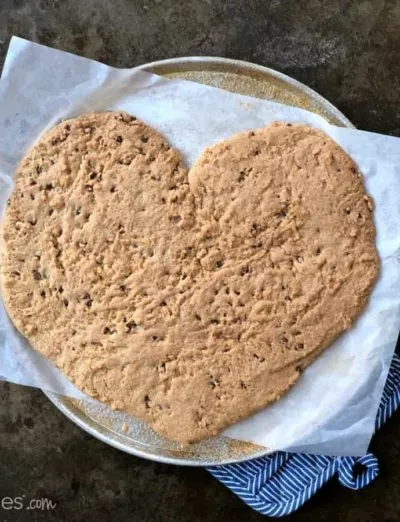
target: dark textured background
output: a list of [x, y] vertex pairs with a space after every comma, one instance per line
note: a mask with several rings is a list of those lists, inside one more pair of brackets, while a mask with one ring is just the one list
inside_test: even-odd
[[[0, 0], [0, 68], [13, 34], [117, 66], [128, 67], [163, 58], [190, 55], [214, 55], [248, 60], [280, 70], [311, 86], [337, 106], [360, 128], [400, 136], [400, 1], [394, 0], [101, 0]], [[182, 468], [152, 463], [126, 455], [106, 446], [80, 430], [55, 409], [39, 391], [2, 383], [0, 387], [0, 497], [25, 495], [29, 498], [49, 497], [58, 503], [52, 512], [15, 512], [0, 510], [0, 520], [108, 521], [112, 520], [138, 522], [190, 521], [219, 522], [260, 521], [264, 518], [252, 511], [202, 469]], [[372, 444], [372, 450], [380, 459], [381, 471], [377, 480], [363, 491], [354, 492], [344, 489], [334, 479], [296, 514], [288, 518], [297, 521], [400, 521], [400, 413], [383, 428]]]

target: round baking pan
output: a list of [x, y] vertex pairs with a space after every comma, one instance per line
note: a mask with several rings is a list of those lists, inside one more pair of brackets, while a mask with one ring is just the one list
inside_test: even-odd
[[[105, 405], [92, 401], [81, 401], [44, 391], [48, 397], [60, 411], [84, 430], [106, 443], [130, 454], [161, 462], [184, 465], [208, 466], [235, 463], [259, 457], [269, 453], [266, 448], [220, 436], [187, 447], [183, 447], [165, 439], [155, 433], [144, 423], [123, 413], [115, 412]], [[181, 78], [225, 89], [229, 91], [252, 96], [302, 108], [319, 114], [332, 123], [340, 126], [353, 127], [350, 121], [335, 107], [316, 92], [299, 82], [281, 73], [265, 67], [237, 60], [209, 57], [186, 57], [158, 61], [143, 65], [137, 68], [167, 77]]]

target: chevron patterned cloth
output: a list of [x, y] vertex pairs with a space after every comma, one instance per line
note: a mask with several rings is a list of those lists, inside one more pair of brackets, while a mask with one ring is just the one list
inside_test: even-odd
[[[318, 456], [277, 452], [271, 455], [255, 460], [237, 464], [207, 468], [209, 472], [237, 495], [252, 508], [261, 513], [273, 517], [279, 517], [287, 515], [297, 510], [329, 480], [336, 474], [342, 486], [355, 490], [361, 489], [370, 483], [377, 476], [379, 471], [378, 460], [373, 454], [369, 453], [361, 457], [340, 457]], [[376, 423], [376, 431], [381, 427], [400, 405], [400, 359], [398, 355], [394, 355], [388, 377], [377, 414]]]

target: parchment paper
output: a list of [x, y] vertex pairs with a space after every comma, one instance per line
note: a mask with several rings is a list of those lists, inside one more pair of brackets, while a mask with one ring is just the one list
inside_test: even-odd
[[[382, 263], [380, 276], [367, 308], [355, 325], [305, 371], [298, 384], [280, 401], [256, 415], [227, 429], [225, 435], [267, 446], [271, 451], [277, 449], [336, 455], [361, 455], [366, 451], [373, 431], [376, 412], [390, 364], [400, 325], [400, 139], [332, 126], [322, 118], [307, 111], [229, 93], [222, 90], [181, 80], [167, 80], [152, 74], [128, 69], [115, 69], [96, 62], [44, 47], [14, 37], [11, 42], [0, 84], [0, 201], [2, 210], [12, 184], [13, 173], [22, 156], [43, 132], [64, 118], [95, 110], [118, 109], [130, 112], [163, 133], [170, 143], [179, 149], [190, 166], [204, 148], [237, 132], [264, 126], [274, 120], [307, 123], [323, 130], [344, 148], [358, 164], [366, 179], [366, 185], [376, 204], [377, 244]], [[32, 350], [29, 345], [15, 330], [0, 303], [0, 377], [6, 380], [81, 398], [82, 394], [48, 362]]]

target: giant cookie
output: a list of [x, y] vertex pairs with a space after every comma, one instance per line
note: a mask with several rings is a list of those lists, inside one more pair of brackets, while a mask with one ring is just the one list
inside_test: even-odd
[[63, 122], [42, 137], [21, 162], [3, 222], [2, 277], [4, 300], [13, 322], [34, 347], [58, 366], [74, 383], [91, 396], [147, 421], [157, 432], [183, 443], [205, 438], [275, 401], [297, 381], [302, 369], [354, 321], [366, 303], [378, 270], [371, 202], [356, 166], [340, 147], [321, 132], [305, 126], [278, 124], [231, 138], [204, 151], [188, 175], [178, 152], [151, 128], [125, 113], [94, 113]]

